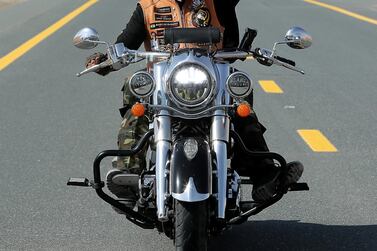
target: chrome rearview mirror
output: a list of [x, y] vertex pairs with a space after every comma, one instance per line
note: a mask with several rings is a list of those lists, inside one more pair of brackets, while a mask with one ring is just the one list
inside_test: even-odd
[[74, 36], [73, 41], [74, 46], [81, 49], [90, 49], [95, 48], [99, 43], [103, 43], [99, 41], [99, 35], [96, 30], [92, 28], [87, 27], [82, 29]]
[[311, 46], [312, 44], [312, 38], [303, 28], [295, 26], [290, 29], [289, 29], [285, 36], [285, 41], [276, 42], [273, 47], [271, 56], [274, 56], [275, 53], [277, 48], [277, 45], [286, 44], [292, 48], [297, 49], [305, 49]]
[[291, 27], [293, 28], [289, 29], [285, 36], [285, 39], [289, 47], [296, 49], [304, 49], [310, 47], [312, 44], [312, 38], [303, 28], [299, 27]]

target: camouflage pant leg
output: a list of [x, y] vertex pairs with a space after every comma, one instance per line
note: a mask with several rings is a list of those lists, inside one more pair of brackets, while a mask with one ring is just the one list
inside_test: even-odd
[[122, 91], [123, 91], [123, 106], [128, 107], [126, 106], [131, 106], [139, 100], [131, 93], [131, 92], [129, 88], [128, 81], [129, 83], [129, 78], [126, 78], [125, 81]]
[[[144, 117], [139, 118], [132, 116], [130, 109], [125, 113], [119, 132], [118, 137], [118, 145], [120, 150], [127, 150], [131, 149], [134, 145], [148, 130], [148, 120]], [[136, 155], [127, 157], [119, 157], [117, 161], [117, 168], [121, 170], [125, 170], [131, 173], [135, 173], [140, 174], [145, 167], [145, 162], [146, 146], [143, 150]], [[130, 92], [126, 81], [124, 92], [124, 105], [127, 106], [134, 104], [137, 100]]]

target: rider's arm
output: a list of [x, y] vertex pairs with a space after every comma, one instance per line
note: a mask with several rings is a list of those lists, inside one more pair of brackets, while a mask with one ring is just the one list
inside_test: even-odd
[[[137, 50], [143, 42], [145, 38], [146, 34], [144, 23], [144, 17], [143, 12], [139, 4], [137, 7], [129, 21], [126, 27], [118, 37], [115, 43], [124, 43], [125, 47], [132, 49]], [[107, 56], [100, 53], [96, 53], [87, 58], [86, 63], [87, 68], [100, 63], [106, 60]], [[100, 75], [104, 76], [114, 70], [110, 67], [106, 67], [96, 71]]]
[[237, 4], [240, 1], [236, 0], [223, 0], [221, 1], [215, 1], [215, 6], [217, 15], [221, 24], [225, 29], [224, 34], [223, 47], [226, 48], [237, 48], [239, 44], [239, 31], [238, 22], [235, 9]]
[[136, 9], [133, 14], [126, 27], [118, 37], [116, 41], [116, 43], [122, 43], [128, 48], [133, 50], [137, 50], [141, 45], [144, 41], [147, 35], [144, 23], [144, 16], [143, 11], [140, 5], [138, 4]]

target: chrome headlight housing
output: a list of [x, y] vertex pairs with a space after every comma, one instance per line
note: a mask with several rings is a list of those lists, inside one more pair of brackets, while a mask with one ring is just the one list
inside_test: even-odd
[[253, 83], [251, 79], [247, 74], [243, 72], [238, 71], [233, 73], [228, 77], [226, 84], [227, 88], [227, 89], [230, 95], [234, 98], [243, 98], [248, 96], [251, 92], [253, 87]]
[[139, 71], [134, 74], [130, 79], [128, 85], [129, 83], [129, 88], [132, 94], [138, 98], [142, 98], [150, 96], [153, 92], [155, 88], [155, 83], [154, 79], [150, 73], [143, 71]]
[[168, 82], [169, 84], [169, 90], [172, 95], [172, 97], [178, 104], [189, 107], [193, 107], [198, 106], [203, 103], [211, 96], [213, 89], [214, 85], [211, 77], [208, 71], [202, 66], [198, 64], [194, 63], [184, 63], [173, 70]]

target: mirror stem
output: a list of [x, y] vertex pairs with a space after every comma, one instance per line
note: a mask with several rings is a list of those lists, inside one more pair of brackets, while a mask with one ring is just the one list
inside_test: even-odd
[[277, 45], [284, 44], [286, 44], [292, 41], [280, 41], [282, 42], [278, 42], [274, 43], [274, 46], [273, 47], [271, 56], [274, 56], [276, 49]]
[[107, 47], [108, 49], [110, 47], [108, 43], [104, 41], [100, 41], [90, 40], [85, 40], [88, 42], [92, 42], [98, 44], [105, 44]]
[[292, 43], [293, 42], [298, 41], [300, 40], [296, 38], [294, 39], [283, 41], [278, 42], [274, 43], [274, 44], [272, 51], [272, 55], [270, 56], [274, 56], [276, 49], [277, 45], [284, 44]]

